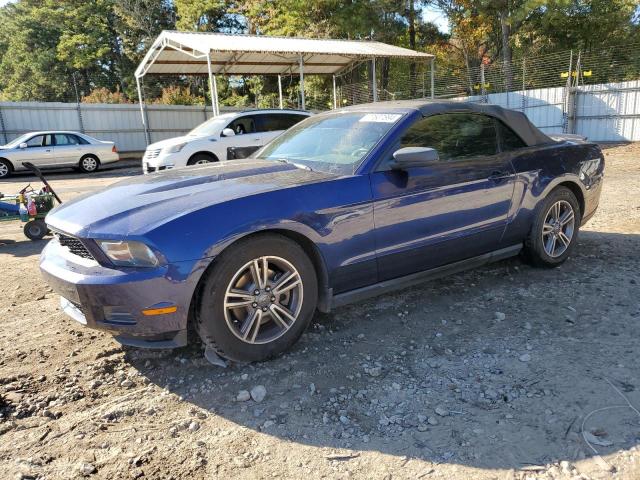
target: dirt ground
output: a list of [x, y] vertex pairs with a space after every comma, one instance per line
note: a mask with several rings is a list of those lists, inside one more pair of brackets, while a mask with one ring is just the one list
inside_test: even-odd
[[[255, 365], [232, 365], [224, 369], [207, 364], [198, 345], [174, 351], [145, 351], [120, 347], [109, 335], [83, 328], [60, 312], [57, 299], [38, 274], [38, 255], [45, 242], [27, 242], [16, 222], [0, 225], [0, 478], [189, 478], [535, 479], [640, 478], [640, 285], [640, 144], [606, 147], [606, 184], [598, 213], [582, 231], [575, 255], [555, 270], [534, 269], [514, 259], [336, 310], [332, 315], [316, 315], [313, 326], [291, 352], [274, 361]], [[139, 172], [137, 167], [85, 176], [66, 173], [50, 174], [50, 180], [65, 199]], [[0, 191], [11, 193], [31, 178], [24, 176], [0, 183]], [[257, 399], [261, 384], [267, 391], [264, 399], [246, 400], [246, 389]]]

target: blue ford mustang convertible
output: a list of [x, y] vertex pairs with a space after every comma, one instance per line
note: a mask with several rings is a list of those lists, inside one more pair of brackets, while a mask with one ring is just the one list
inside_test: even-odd
[[523, 114], [494, 106], [434, 101], [407, 101], [359, 106], [317, 115], [301, 122], [254, 154], [253, 158], [163, 172], [119, 182], [99, 192], [58, 206], [45, 219], [55, 236], [42, 252], [41, 269], [46, 279], [61, 296], [62, 309], [81, 324], [113, 332], [122, 344], [163, 348], [185, 345], [189, 327], [196, 331], [207, 348], [236, 361], [260, 361], [285, 351], [300, 337], [315, 313], [387, 291], [520, 253], [535, 265], [553, 267], [565, 261], [575, 247], [579, 228], [596, 212], [602, 185], [604, 158], [597, 145], [575, 140], [553, 140], [534, 127]]

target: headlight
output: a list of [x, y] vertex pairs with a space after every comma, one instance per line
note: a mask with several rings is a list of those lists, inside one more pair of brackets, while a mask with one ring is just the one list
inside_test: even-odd
[[168, 147], [166, 147], [163, 149], [165, 153], [177, 153], [181, 151], [187, 143], [185, 143], [187, 142], [183, 143]]
[[153, 267], [158, 266], [159, 262], [156, 256], [150, 248], [141, 242], [133, 241], [97, 240], [99, 246], [107, 256], [115, 265], [122, 266], [149, 267]]

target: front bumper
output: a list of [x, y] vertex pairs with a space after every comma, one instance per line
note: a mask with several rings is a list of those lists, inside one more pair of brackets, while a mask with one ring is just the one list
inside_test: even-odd
[[[186, 333], [190, 302], [197, 282], [191, 275], [192, 262], [181, 262], [151, 269], [128, 268], [118, 269], [107, 268], [94, 261], [75, 257], [55, 239], [47, 244], [42, 253], [40, 263], [42, 274], [53, 290], [61, 296], [61, 307], [67, 315], [88, 327], [107, 331], [115, 335], [119, 342], [135, 346], [163, 348], [186, 345]], [[168, 306], [177, 306], [175, 312], [153, 315], [144, 315], [143, 310]]]
[[143, 170], [145, 174], [163, 170], [167, 170], [183, 166], [186, 166], [186, 161], [181, 153], [182, 152], [172, 153], [165, 153], [158, 149], [154, 150], [147, 150], [142, 160]]

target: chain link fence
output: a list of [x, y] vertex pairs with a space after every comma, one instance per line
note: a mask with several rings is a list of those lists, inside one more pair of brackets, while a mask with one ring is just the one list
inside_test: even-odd
[[[496, 61], [471, 67], [456, 65], [450, 61], [435, 62], [433, 83], [430, 63], [412, 63], [407, 61], [378, 59], [375, 68], [378, 101], [436, 97], [496, 104], [523, 111], [538, 127], [547, 132], [585, 133], [589, 137], [607, 140], [640, 140], [640, 43], [586, 51], [576, 50], [519, 58], [511, 62]], [[69, 72], [54, 90], [33, 91], [31, 101], [50, 102], [64, 102], [69, 109], [77, 109], [78, 127], [82, 130], [101, 130], [96, 126], [89, 128], [83, 124], [83, 112], [91, 104], [129, 104], [132, 108], [139, 98], [133, 79], [110, 80], [106, 77], [91, 78], [81, 72]], [[364, 61], [335, 77], [335, 95], [332, 76], [305, 75], [305, 108], [316, 112], [373, 101], [371, 61]], [[147, 76], [143, 85], [143, 95], [146, 105], [157, 107], [187, 105], [194, 111], [194, 118], [206, 119], [211, 102], [207, 76]], [[221, 109], [280, 108], [278, 76], [229, 77], [217, 76]], [[281, 76], [282, 108], [302, 109], [298, 74]], [[0, 103], [0, 138], [12, 137], [24, 128], [13, 122], [11, 102]], [[157, 128], [169, 132], [185, 129], [186, 125], [170, 125], [164, 119]], [[41, 117], [59, 118], [44, 110], [46, 105], [40, 102]], [[53, 110], [62, 108], [60, 104], [50, 104]], [[180, 116], [166, 113], [171, 118]], [[65, 127], [61, 124], [51, 128]]]

